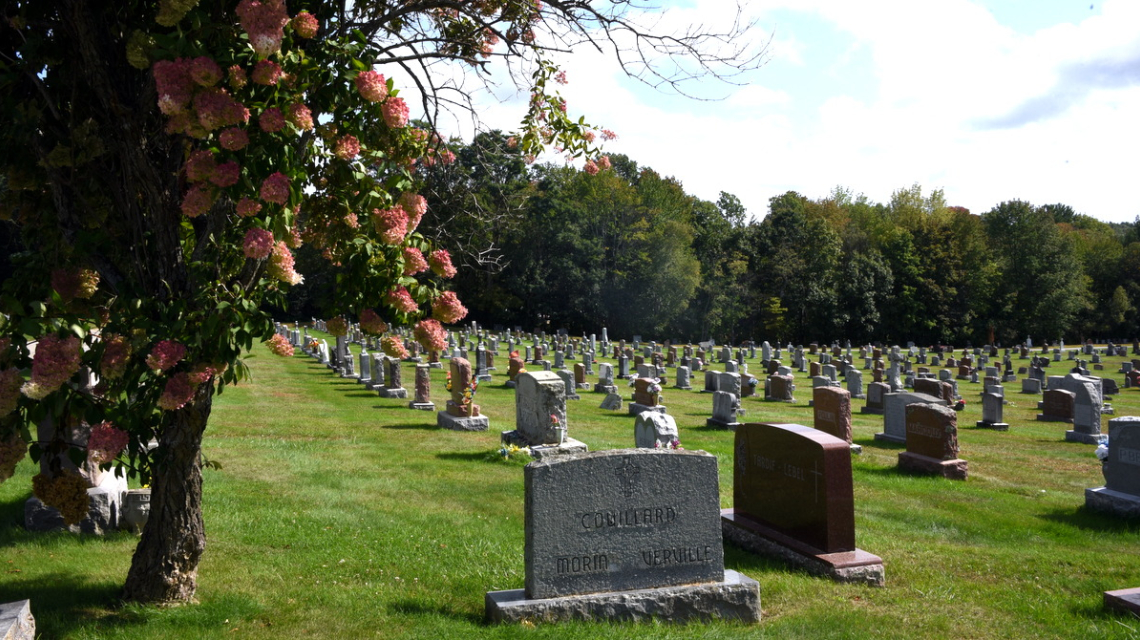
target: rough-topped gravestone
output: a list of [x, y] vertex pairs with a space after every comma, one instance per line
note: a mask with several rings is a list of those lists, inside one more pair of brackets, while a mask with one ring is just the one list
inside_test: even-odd
[[958, 458], [959, 450], [957, 439], [957, 415], [954, 410], [941, 404], [916, 402], [905, 405], [905, 421], [907, 450], [899, 454], [899, 468], [931, 475], [940, 475], [949, 479], [966, 480], [968, 473], [967, 462]]
[[691, 372], [689, 366], [676, 366], [676, 378], [675, 388], [682, 390], [691, 390], [690, 376]]
[[921, 393], [895, 393], [886, 395], [884, 402], [884, 432], [873, 435], [876, 440], [902, 443], [906, 442], [907, 405], [917, 403], [928, 403], [945, 405], [941, 398]]
[[725, 618], [757, 622], [760, 615], [759, 587], [755, 581], [724, 568], [720, 526], [719, 495], [716, 457], [704, 452], [627, 449], [570, 455], [529, 463], [525, 469], [525, 589], [487, 593], [487, 617], [492, 621], [583, 619], [679, 620]]
[[1075, 393], [1061, 389], [1048, 389], [1043, 394], [1043, 398], [1039, 405], [1039, 409], [1042, 413], [1036, 416], [1037, 421], [1065, 422], [1070, 424], [1073, 420], [1073, 410]]
[[1140, 517], [1140, 416], [1123, 416], [1109, 420], [1108, 429], [1108, 456], [1104, 463], [1105, 487], [1087, 489], [1085, 493], [1087, 508], [1130, 518]]
[[617, 393], [609, 393], [600, 404], [599, 408], [606, 410], [621, 410], [623, 404], [623, 400], [621, 395]]
[[794, 377], [791, 375], [777, 375], [768, 376], [765, 382], [765, 400], [769, 400], [787, 402], [796, 402], [793, 394], [795, 390]]
[[1003, 423], [1004, 397], [995, 393], [982, 393], [982, 420], [976, 423], [976, 427], [996, 430], [1001, 431], [1007, 431], [1009, 427], [1008, 423]]
[[402, 381], [401, 362], [398, 358], [386, 357], [383, 362], [385, 373], [385, 386], [377, 389], [377, 392], [380, 397], [392, 399], [406, 399], [408, 394], [406, 389], [402, 387]]
[[845, 441], [849, 446], [852, 453], [858, 454], [862, 452], [862, 447], [852, 443], [851, 397], [849, 392], [836, 387], [827, 386], [813, 388], [813, 423], [815, 428]]
[[738, 428], [735, 436], [734, 491], [734, 508], [722, 510], [722, 528], [725, 538], [751, 551], [788, 560], [813, 572], [840, 580], [882, 585], [884, 577], [881, 558], [855, 548], [853, 484], [850, 452], [847, 443], [824, 432], [800, 425], [748, 423]]
[[739, 398], [731, 393], [723, 391], [714, 391], [713, 396], [713, 416], [706, 420], [706, 426], [723, 429], [736, 429], [739, 425], [737, 417], [741, 412]]
[[30, 599], [0, 604], [0, 637], [4, 640], [34, 640], [36, 636], [36, 631], [35, 619], [31, 612]]
[[1065, 441], [1079, 442], [1089, 444], [1099, 444], [1108, 438], [1101, 431], [1102, 411], [1105, 409], [1100, 388], [1100, 379], [1071, 374], [1066, 376], [1064, 382], [1066, 387], [1074, 391], [1073, 424], [1073, 429], [1065, 433]]
[[489, 418], [480, 414], [480, 407], [474, 403], [473, 374], [470, 362], [463, 357], [453, 357], [450, 362], [451, 383], [450, 398], [447, 402], [445, 410], [437, 413], [437, 425], [442, 428], [464, 431], [480, 431], [489, 429]]
[[640, 448], [676, 448], [679, 444], [679, 432], [674, 418], [666, 414], [653, 411], [645, 411], [638, 414], [635, 421], [635, 447]]
[[427, 364], [417, 364], [415, 370], [415, 395], [413, 401], [409, 403], [409, 408], [420, 410], [424, 410], [435, 411], [435, 405], [431, 400], [430, 396], [431, 392], [431, 380], [430, 375], [431, 367]]
[[563, 369], [556, 372], [556, 373], [563, 381], [566, 393], [566, 399], [571, 400], [577, 400], [581, 399], [580, 395], [577, 392], [574, 380], [574, 375], [570, 370]]
[[516, 380], [516, 430], [501, 432], [502, 443], [530, 447], [531, 455], [538, 459], [550, 456], [586, 451], [586, 445], [568, 436], [568, 424], [566, 408], [566, 382], [560, 373], [542, 371], [520, 374]]

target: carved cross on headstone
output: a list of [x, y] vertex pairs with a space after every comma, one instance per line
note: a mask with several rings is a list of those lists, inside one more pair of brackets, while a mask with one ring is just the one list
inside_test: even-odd
[[621, 479], [623, 486], [622, 491], [624, 496], [628, 498], [633, 496], [634, 492], [634, 483], [639, 472], [639, 467], [631, 462], [630, 458], [626, 457], [621, 468], [614, 473]]

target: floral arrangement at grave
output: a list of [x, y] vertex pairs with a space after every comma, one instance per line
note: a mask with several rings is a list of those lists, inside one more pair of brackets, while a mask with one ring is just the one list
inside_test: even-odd
[[[1, 218], [18, 228], [23, 246], [0, 298], [0, 478], [25, 455], [49, 462], [49, 473], [35, 482], [35, 493], [73, 519], [82, 512], [83, 484], [59, 468], [59, 457], [96, 457], [102, 466], [121, 465], [142, 484], [151, 484], [153, 509], [132, 560], [122, 597], [133, 602], [184, 602], [194, 599], [198, 564], [205, 547], [200, 449], [215, 393], [249, 378], [244, 357], [260, 341], [286, 356], [265, 306], [283, 307], [287, 290], [303, 281], [293, 254], [304, 242], [325, 258], [335, 276], [334, 313], [360, 317], [365, 330], [412, 325], [429, 317], [444, 323], [461, 320], [467, 309], [444, 286], [457, 270], [449, 255], [417, 227], [424, 213], [417, 168], [453, 161], [455, 155], [433, 128], [441, 105], [471, 106], [453, 80], [466, 72], [476, 79], [501, 59], [532, 92], [515, 143], [530, 158], [550, 147], [602, 169], [592, 126], [571, 114], [555, 86], [565, 79], [548, 54], [568, 41], [630, 34], [647, 54], [631, 72], [669, 83], [653, 62], [679, 53], [706, 70], [724, 66], [723, 75], [763, 63], [763, 54], [743, 45], [745, 31], [656, 35], [639, 29], [627, 3], [542, 3], [537, 0], [350, 2], [346, 0], [159, 0], [155, 2], [97, 3], [12, 0], [1, 9], [4, 115], [0, 125]], [[95, 452], [80, 450], [61, 436], [66, 429], [99, 424], [126, 434], [126, 447], [112, 455], [122, 437], [103, 438]], [[401, 89], [416, 86], [418, 123]], [[56, 424], [55, 434], [39, 435], [35, 426]], [[426, 327], [423, 339], [436, 343], [438, 332]], [[330, 320], [330, 333], [340, 331], [343, 318]]]
[[673, 440], [667, 443], [663, 446], [660, 441], [655, 442], [654, 447], [656, 449], [677, 450], [683, 450], [680, 440], [678, 438], [674, 438]]
[[518, 458], [529, 459], [531, 456], [531, 452], [529, 447], [520, 447], [514, 444], [508, 444], [510, 445], [505, 445], [498, 450], [498, 455], [502, 460], [507, 461], [513, 460]]
[[472, 379], [468, 386], [464, 389], [461, 401], [461, 405], [467, 413], [468, 417], [473, 417], [475, 408], [474, 401], [479, 382], [476, 377]]

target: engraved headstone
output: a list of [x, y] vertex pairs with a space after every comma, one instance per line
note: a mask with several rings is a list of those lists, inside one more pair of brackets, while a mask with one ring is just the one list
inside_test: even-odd
[[939, 403], [915, 402], [905, 406], [906, 451], [900, 453], [898, 459], [900, 469], [932, 475], [940, 475], [949, 479], [966, 480], [968, 473], [968, 463], [958, 458], [959, 449], [957, 439], [957, 415], [954, 410]]
[[827, 386], [813, 388], [813, 423], [815, 428], [829, 434], [846, 442], [853, 453], [861, 453], [861, 446], [852, 444], [852, 432], [851, 399], [849, 392], [836, 387]]

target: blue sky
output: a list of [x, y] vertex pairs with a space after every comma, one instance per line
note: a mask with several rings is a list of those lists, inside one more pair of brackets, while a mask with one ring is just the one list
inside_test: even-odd
[[[1140, 213], [1132, 188], [1140, 168], [1140, 0], [1077, 1], [1057, 0], [747, 0], [746, 10], [757, 22], [752, 39], [759, 44], [771, 38], [768, 63], [733, 87], [708, 81], [688, 90], [719, 101], [695, 101], [660, 93], [625, 77], [610, 56], [581, 49], [560, 60], [571, 81], [563, 90], [572, 113], [620, 134], [606, 147], [679, 180], [689, 193], [714, 201], [721, 190], [737, 195], [755, 218], [765, 216], [769, 198], [789, 190], [820, 199], [841, 185], [881, 203], [889, 200], [892, 192], [918, 183], [926, 191], [942, 188], [949, 202], [980, 214], [1004, 200], [1021, 199], [1037, 204], [1062, 203], [1102, 220], [1130, 221]], [[732, 19], [733, 0], [687, 0], [669, 3], [661, 25], [718, 24]], [[482, 114], [485, 126], [510, 130], [522, 115], [522, 101], [487, 102]]]

